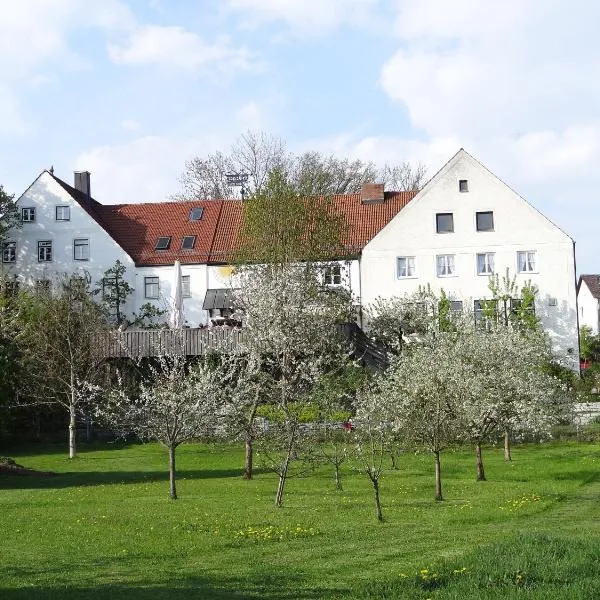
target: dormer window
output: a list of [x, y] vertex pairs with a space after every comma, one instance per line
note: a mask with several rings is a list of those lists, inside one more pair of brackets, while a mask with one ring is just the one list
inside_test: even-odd
[[159, 237], [157, 241], [155, 246], [155, 250], [165, 250], [169, 249], [171, 241], [171, 236], [162, 236], [164, 237]]
[[196, 237], [197, 236], [194, 235], [190, 236], [184, 236], [182, 242], [181, 249], [186, 250], [192, 250], [195, 245]]
[[34, 222], [35, 220], [35, 215], [36, 209], [33, 207], [29, 207], [25, 208], [21, 208], [21, 217], [23, 222]]
[[196, 207], [191, 209], [189, 219], [191, 221], [198, 221], [202, 219], [204, 209], [201, 207]]
[[463, 180], [459, 180], [459, 192], [464, 193], [468, 192], [469, 191], [468, 184], [468, 180], [464, 179]]
[[68, 206], [56, 206], [56, 210], [55, 215], [56, 221], [69, 221], [70, 219], [70, 207]]

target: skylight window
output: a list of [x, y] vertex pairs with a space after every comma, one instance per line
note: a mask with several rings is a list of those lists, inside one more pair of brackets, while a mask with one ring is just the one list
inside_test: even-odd
[[191, 209], [190, 214], [189, 220], [192, 221], [198, 221], [202, 219], [204, 209], [201, 207], [196, 207]]
[[165, 236], [163, 237], [159, 237], [157, 241], [155, 246], [155, 250], [165, 250], [169, 249], [171, 241], [171, 236]]
[[195, 245], [196, 238], [195, 234], [191, 236], [184, 236], [182, 242], [181, 248], [185, 250], [189, 250], [193, 249]]

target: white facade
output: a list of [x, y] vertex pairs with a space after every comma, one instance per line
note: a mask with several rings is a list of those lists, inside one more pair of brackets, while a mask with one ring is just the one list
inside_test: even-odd
[[[552, 339], [557, 356], [575, 369], [578, 363], [577, 301], [575, 279], [574, 244], [571, 238], [542, 215], [466, 152], [461, 149], [403, 209], [366, 244], [359, 259], [340, 261], [340, 277], [326, 283], [345, 286], [363, 308], [378, 298], [412, 293], [421, 285], [430, 284], [435, 292], [444, 289], [451, 299], [462, 301], [464, 308], [473, 308], [474, 301], [490, 298], [488, 270], [503, 276], [507, 268], [521, 288], [528, 280], [537, 286], [536, 312]], [[127, 267], [126, 278], [135, 291], [124, 310], [130, 316], [148, 302], [165, 311], [170, 310], [173, 281], [173, 266], [137, 266], [127, 253], [49, 173], [44, 171], [17, 201], [19, 209], [35, 208], [35, 218], [13, 233], [16, 244], [15, 262], [2, 262], [4, 271], [30, 284], [43, 279], [56, 280], [63, 275], [79, 271], [89, 273], [94, 285], [118, 259]], [[190, 292], [183, 300], [186, 324], [193, 327], [208, 325], [216, 315], [202, 308], [208, 291], [232, 287], [232, 267], [225, 265], [183, 263], [181, 271]], [[580, 292], [580, 320], [598, 332], [598, 302], [582, 284]], [[51, 260], [45, 257], [42, 242], [51, 242]], [[82, 239], [87, 246], [75, 248]]]
[[[56, 182], [47, 172], [43, 172], [17, 201], [19, 211], [26, 209], [28, 218], [33, 216], [33, 220], [23, 222], [21, 228], [13, 232], [13, 237], [8, 239], [16, 243], [15, 263], [2, 261], [3, 272], [10, 276], [15, 275], [19, 281], [33, 286], [37, 281], [48, 280], [53, 284], [72, 273], [90, 274], [92, 285], [101, 280], [104, 271], [114, 265], [117, 259], [127, 267], [126, 277], [130, 285], [134, 285], [134, 263], [124, 250], [98, 224], [65, 189]], [[130, 312], [135, 308], [131, 300], [125, 311]]]
[[591, 292], [584, 278], [582, 278], [579, 286], [578, 293], [579, 321], [579, 326], [582, 327], [586, 326], [591, 329], [593, 335], [598, 335], [599, 331], [600, 311], [600, 306], [599, 301]]
[[[395, 216], [364, 248], [361, 259], [362, 305], [369, 304], [377, 298], [412, 293], [421, 285], [430, 284], [434, 291], [444, 290], [453, 299], [463, 301], [463, 306], [473, 308], [474, 301], [491, 297], [488, 272], [491, 268], [502, 277], [508, 267], [511, 278], [515, 274], [520, 288], [529, 280], [539, 288], [536, 304], [536, 313], [551, 337], [556, 355], [575, 369], [578, 363], [577, 306], [573, 240], [519, 196], [466, 152], [461, 149], [410, 203]], [[452, 214], [453, 232], [438, 233], [438, 218], [442, 227], [448, 228], [448, 218], [436, 216]], [[480, 225], [488, 229], [492, 212], [493, 228], [484, 231], [477, 231], [477, 213], [489, 213], [480, 218]], [[401, 261], [401, 273], [398, 272], [398, 259], [403, 257], [410, 261]], [[493, 255], [479, 260], [477, 254]]]

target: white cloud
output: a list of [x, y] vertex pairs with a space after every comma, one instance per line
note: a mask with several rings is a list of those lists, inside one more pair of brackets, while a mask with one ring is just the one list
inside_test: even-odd
[[136, 120], [130, 119], [126, 119], [121, 122], [121, 127], [127, 131], [136, 131], [140, 128], [140, 124]]
[[20, 96], [27, 89], [39, 88], [52, 79], [51, 72], [82, 68], [83, 60], [69, 45], [69, 36], [74, 30], [87, 29], [117, 30], [130, 24], [132, 20], [131, 12], [121, 0], [37, 0], [25, 0], [18, 2], [0, 2], [0, 131], [15, 133], [30, 131], [32, 126], [20, 108]]
[[153, 202], [162, 201], [179, 190], [178, 179], [183, 170], [186, 160], [199, 153], [205, 154], [219, 149], [226, 150], [233, 140], [232, 136], [222, 133], [215, 133], [195, 137], [163, 136], [144, 136], [123, 144], [98, 146], [85, 151], [75, 158], [73, 169], [78, 170], [87, 170], [91, 172], [93, 197], [104, 204]]
[[306, 36], [315, 36], [324, 35], [333, 31], [342, 25], [364, 25], [371, 21], [372, 14], [379, 0], [228, 0], [228, 6], [230, 10], [242, 12], [245, 26], [253, 28], [265, 22], [282, 21], [297, 35]]
[[222, 37], [212, 44], [206, 43], [196, 34], [178, 26], [165, 26], [147, 25], [136, 28], [130, 35], [125, 44], [109, 44], [109, 54], [114, 63], [128, 65], [156, 65], [193, 71], [209, 68], [221, 71], [247, 70], [253, 67], [251, 56], [246, 49], [233, 47], [228, 37]]

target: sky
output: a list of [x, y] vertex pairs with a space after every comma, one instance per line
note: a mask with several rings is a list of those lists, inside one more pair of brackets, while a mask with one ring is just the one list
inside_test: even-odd
[[162, 201], [179, 190], [178, 178], [189, 158], [227, 149], [246, 130], [263, 130], [286, 140], [289, 151], [313, 150], [383, 163], [422, 162], [432, 176], [461, 146], [467, 150], [576, 240], [579, 273], [600, 272], [597, 197], [600, 181], [600, 3], [587, 0], [273, 0], [0, 0], [0, 182], [8, 192], [20, 195], [42, 170], [54, 165], [56, 175], [71, 182], [73, 170], [90, 170], [93, 196], [102, 203]]

